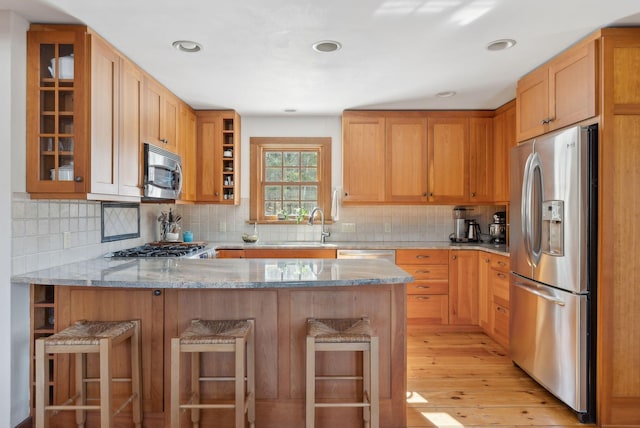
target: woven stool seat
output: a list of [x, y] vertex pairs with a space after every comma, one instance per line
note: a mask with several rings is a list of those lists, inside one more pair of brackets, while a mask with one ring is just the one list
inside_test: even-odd
[[247, 338], [251, 330], [251, 325], [249, 321], [245, 320], [207, 320], [193, 319], [191, 324], [180, 336], [180, 344], [233, 344], [237, 338]]
[[339, 319], [319, 319], [309, 318], [307, 326], [307, 334], [315, 339], [316, 343], [335, 343], [358, 342], [370, 342], [372, 334], [369, 318]]
[[80, 320], [62, 331], [44, 339], [47, 346], [74, 345], [98, 345], [101, 339], [109, 338], [113, 339], [118, 337], [135, 327], [135, 323], [131, 321], [92, 321]]

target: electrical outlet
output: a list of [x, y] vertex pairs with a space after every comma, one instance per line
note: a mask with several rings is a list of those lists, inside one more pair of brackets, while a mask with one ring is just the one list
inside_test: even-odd
[[356, 231], [356, 224], [354, 223], [342, 223], [341, 231], [347, 233], [355, 233]]
[[71, 246], [71, 232], [67, 231], [65, 232], [63, 232], [63, 248], [66, 249], [70, 248]]
[[219, 225], [219, 232], [226, 232], [227, 230], [227, 226], [226, 222], [220, 222]]
[[392, 232], [392, 228], [391, 223], [385, 222], [384, 225], [384, 232], [386, 233], [390, 233]]

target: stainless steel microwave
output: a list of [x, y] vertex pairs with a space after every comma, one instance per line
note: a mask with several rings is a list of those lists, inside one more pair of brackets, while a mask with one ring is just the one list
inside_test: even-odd
[[180, 156], [145, 142], [144, 145], [144, 188], [143, 199], [149, 200], [156, 199], [160, 200], [179, 199], [182, 188], [182, 168]]

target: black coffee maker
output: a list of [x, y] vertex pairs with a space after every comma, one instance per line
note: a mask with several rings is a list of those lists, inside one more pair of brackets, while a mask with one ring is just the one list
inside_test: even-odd
[[492, 239], [492, 243], [499, 244], [506, 244], [506, 211], [500, 211], [493, 214], [493, 223], [489, 223], [489, 233]]

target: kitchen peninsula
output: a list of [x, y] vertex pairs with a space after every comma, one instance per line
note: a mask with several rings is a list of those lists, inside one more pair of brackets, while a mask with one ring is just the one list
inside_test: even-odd
[[[159, 259], [111, 259], [99, 258], [43, 270], [14, 277], [13, 283], [31, 284], [34, 304], [32, 316], [34, 337], [61, 330], [79, 319], [113, 320], [140, 319], [142, 326], [143, 403], [145, 427], [166, 427], [169, 420], [169, 344], [194, 318], [213, 319], [256, 318], [256, 376], [257, 420], [262, 427], [302, 426], [304, 421], [304, 351], [306, 318], [311, 317], [329, 318], [369, 316], [380, 343], [380, 427], [406, 427], [405, 403], [406, 383], [406, 309], [405, 284], [414, 278], [390, 262], [377, 260], [295, 259], [229, 259], [201, 260], [165, 258]], [[54, 367], [51, 387], [56, 401], [65, 400], [70, 388], [71, 359], [58, 357], [53, 360]], [[356, 426], [358, 409], [321, 409], [316, 416], [320, 426]], [[318, 369], [337, 374], [359, 370], [356, 357], [330, 354], [318, 356]], [[318, 396], [347, 396], [358, 392], [353, 383], [325, 382], [316, 389]], [[203, 366], [213, 373], [221, 367], [230, 368], [233, 360], [218, 357], [215, 363], [205, 357]], [[215, 414], [205, 412], [201, 426], [206, 427], [232, 416], [230, 412]], [[52, 417], [52, 426], [67, 426], [73, 414]], [[98, 366], [89, 362], [89, 372]], [[116, 384], [114, 390], [117, 395], [120, 390]], [[189, 414], [183, 414], [185, 424]]]

